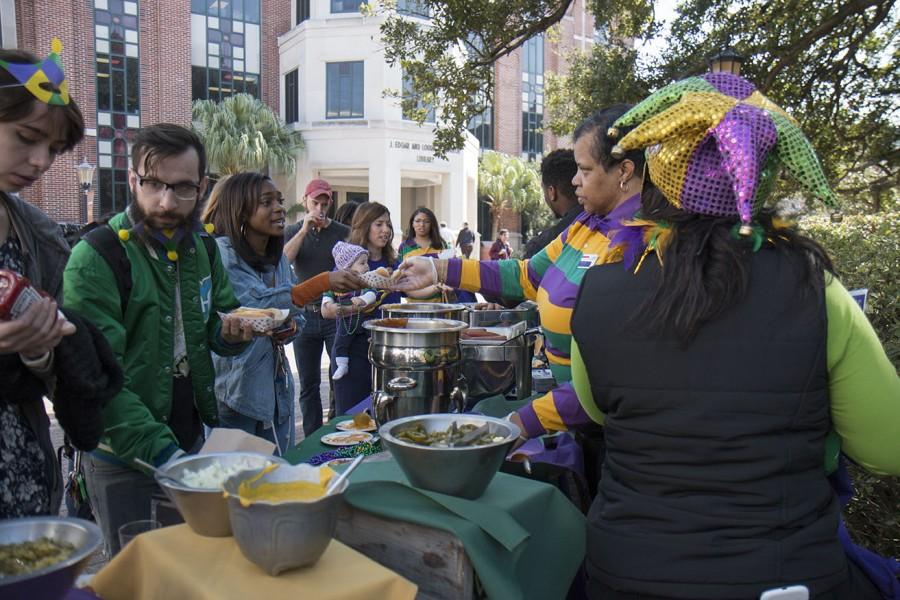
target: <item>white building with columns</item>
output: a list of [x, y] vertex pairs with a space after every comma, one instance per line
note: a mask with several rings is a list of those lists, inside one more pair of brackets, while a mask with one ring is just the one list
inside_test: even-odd
[[390, 210], [398, 240], [413, 211], [420, 206], [428, 207], [453, 230], [466, 221], [474, 228], [477, 221], [477, 182], [479, 143], [469, 132], [464, 150], [448, 154], [447, 160], [437, 158], [432, 153], [433, 130], [427, 121], [422, 127], [404, 117], [399, 101], [384, 94], [385, 90], [400, 90], [403, 86], [400, 66], [387, 66], [381, 48], [379, 27], [383, 18], [361, 15], [358, 0], [303, 0], [293, 3], [292, 23], [298, 24], [279, 38], [282, 119], [301, 133], [306, 147], [298, 152], [296, 172], [284, 182], [285, 196], [299, 201], [308, 180], [323, 177], [336, 191], [336, 205], [355, 199], [383, 202]]

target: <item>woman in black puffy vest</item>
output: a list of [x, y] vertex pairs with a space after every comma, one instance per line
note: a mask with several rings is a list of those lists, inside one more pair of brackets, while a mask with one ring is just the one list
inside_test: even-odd
[[[839, 536], [840, 504], [827, 476], [838, 467], [839, 450], [873, 472], [900, 475], [900, 381], [864, 314], [832, 273], [831, 261], [819, 245], [775, 220], [764, 204], [781, 165], [811, 193], [827, 203], [834, 201], [810, 144], [788, 116], [740, 77], [719, 73], [688, 79], [661, 90], [619, 118], [607, 134], [614, 155], [646, 147], [648, 167], [640, 214], [618, 237], [631, 247], [632, 263], [596, 266], [585, 275], [573, 315], [573, 379], [581, 409], [605, 428], [607, 451], [597, 495], [588, 517], [587, 568], [592, 599], [738, 599], [777, 598], [772, 589], [795, 586], [796, 598], [873, 599], [896, 592], [896, 562], [850, 559]], [[623, 137], [618, 129], [635, 126]]]

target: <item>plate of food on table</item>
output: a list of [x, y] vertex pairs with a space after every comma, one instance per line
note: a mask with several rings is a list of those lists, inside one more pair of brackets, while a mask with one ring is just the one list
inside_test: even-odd
[[356, 415], [351, 419], [342, 421], [336, 424], [336, 428], [341, 431], [354, 431], [371, 432], [376, 430], [376, 423], [367, 413], [363, 412]]
[[373, 440], [373, 434], [362, 431], [342, 431], [326, 434], [320, 439], [321, 443], [333, 446], [350, 446]]

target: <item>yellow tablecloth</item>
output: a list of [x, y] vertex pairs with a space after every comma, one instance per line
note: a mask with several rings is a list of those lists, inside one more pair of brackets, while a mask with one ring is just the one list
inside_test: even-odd
[[167, 599], [216, 600], [273, 600], [307, 598], [318, 600], [411, 600], [416, 596], [417, 586], [334, 539], [316, 565], [283, 573], [276, 577], [271, 577], [243, 556], [233, 537], [217, 538], [198, 536], [186, 525], [177, 525], [142, 534], [129, 543], [111, 562], [93, 577], [89, 586], [104, 600], [146, 600]]

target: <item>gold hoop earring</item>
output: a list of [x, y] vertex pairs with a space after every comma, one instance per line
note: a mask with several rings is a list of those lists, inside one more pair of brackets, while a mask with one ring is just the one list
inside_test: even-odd
[[625, 191], [626, 191], [626, 184], [625, 180], [620, 180], [619, 184], [620, 190]]

